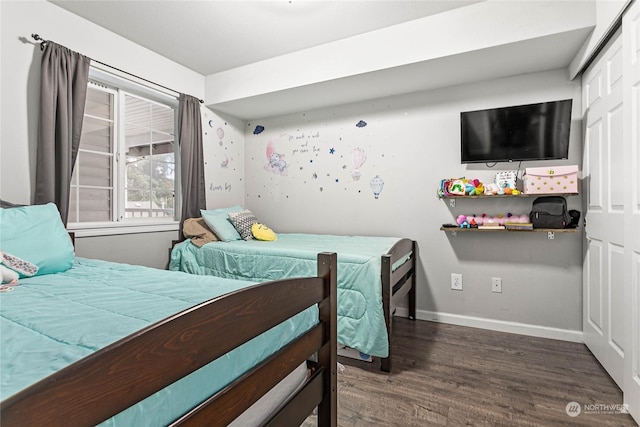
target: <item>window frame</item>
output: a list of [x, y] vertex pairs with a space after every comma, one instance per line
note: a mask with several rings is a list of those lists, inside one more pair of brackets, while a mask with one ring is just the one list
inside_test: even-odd
[[[98, 88], [114, 95], [114, 138], [111, 152], [112, 178], [112, 185], [111, 220], [95, 222], [69, 222], [67, 228], [79, 237], [155, 232], [175, 231], [179, 229], [181, 211], [180, 157], [178, 135], [178, 116], [177, 112], [179, 103], [174, 94], [169, 94], [148, 86], [97, 68], [92, 65], [89, 72], [90, 83]], [[125, 218], [124, 213], [126, 186], [126, 182], [120, 182], [125, 178], [126, 158], [124, 115], [123, 103], [126, 95], [137, 97], [150, 102], [170, 107], [174, 110], [174, 160], [175, 164], [174, 195], [174, 215], [171, 219], [161, 218]]]

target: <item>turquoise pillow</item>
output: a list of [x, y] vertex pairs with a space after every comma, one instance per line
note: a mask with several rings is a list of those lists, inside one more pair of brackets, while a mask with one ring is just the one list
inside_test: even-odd
[[215, 233], [219, 240], [224, 241], [243, 240], [231, 221], [228, 214], [232, 212], [240, 212], [244, 209], [239, 206], [234, 206], [227, 208], [222, 208], [210, 210], [201, 210], [201, 214], [208, 227]]
[[75, 257], [74, 248], [69, 235], [63, 224], [58, 209], [54, 203], [48, 204], [0, 209], [0, 249], [10, 254], [36, 265], [38, 269], [36, 275], [43, 275], [67, 271], [72, 265]]

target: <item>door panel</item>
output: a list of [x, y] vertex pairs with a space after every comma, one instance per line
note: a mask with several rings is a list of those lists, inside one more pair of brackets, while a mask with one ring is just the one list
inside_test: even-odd
[[610, 262], [609, 269], [610, 303], [611, 309], [609, 313], [610, 337], [610, 344], [614, 350], [618, 352], [624, 358], [625, 337], [624, 312], [624, 248], [616, 245], [610, 245], [609, 249], [609, 258]]
[[586, 318], [594, 332], [599, 336], [603, 336], [603, 329], [602, 308], [603, 300], [602, 277], [601, 271], [602, 259], [601, 243], [592, 239], [589, 243], [588, 256], [587, 274], [585, 275], [587, 292], [587, 309]]
[[585, 312], [583, 326], [585, 343], [618, 385], [622, 388], [624, 379], [625, 327], [623, 306], [617, 305], [624, 300], [624, 275], [615, 269], [622, 267], [625, 252], [624, 223], [626, 197], [621, 185], [626, 179], [623, 130], [623, 56], [621, 31], [620, 30], [583, 75], [583, 99], [587, 100], [583, 116], [585, 121], [585, 145], [583, 163], [583, 190], [586, 194], [586, 261], [584, 271]]
[[[625, 186], [619, 184], [625, 182], [624, 151], [620, 145], [619, 149], [614, 149], [609, 153], [610, 163], [610, 177], [608, 180], [610, 199], [610, 210], [624, 215]], [[623, 105], [621, 101], [619, 104], [615, 105], [608, 115], [609, 124], [608, 128], [611, 135], [608, 139], [610, 141], [623, 141]], [[618, 239], [623, 238], [619, 235]]]
[[638, 170], [640, 166], [640, 97], [640, 3], [636, 0], [623, 16], [623, 40], [624, 48], [623, 73], [624, 131], [625, 145], [624, 156], [626, 160], [625, 183], [630, 187], [625, 195], [625, 263], [624, 278], [625, 322], [627, 328], [625, 346], [626, 350], [624, 377], [624, 399], [632, 416], [640, 425], [640, 254], [640, 174]]

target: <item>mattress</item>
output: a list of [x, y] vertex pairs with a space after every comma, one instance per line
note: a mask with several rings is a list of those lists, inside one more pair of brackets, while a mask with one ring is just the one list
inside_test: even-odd
[[243, 240], [224, 242], [211, 242], [199, 248], [188, 241], [176, 245], [171, 253], [170, 269], [201, 275], [206, 275], [243, 280], [260, 281], [315, 275], [317, 253], [325, 251], [337, 253], [338, 267], [338, 341], [367, 355], [387, 357], [389, 353], [387, 332], [382, 305], [381, 270], [381, 255], [387, 253], [399, 239], [395, 237], [345, 236], [287, 233], [279, 233], [276, 241]]
[[[80, 258], [76, 258], [73, 267], [66, 272], [23, 279], [11, 292], [0, 293], [0, 336], [2, 341], [0, 351], [0, 399], [4, 399], [58, 370], [125, 336], [187, 308], [212, 298], [253, 284], [253, 282], [201, 276]], [[138, 425], [165, 425], [228, 384], [250, 368], [296, 337], [301, 335], [318, 322], [318, 308], [313, 306], [152, 396], [106, 421], [103, 425], [125, 426]]]

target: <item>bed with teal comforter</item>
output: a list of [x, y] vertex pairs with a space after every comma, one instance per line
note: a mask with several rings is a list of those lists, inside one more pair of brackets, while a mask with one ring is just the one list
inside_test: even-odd
[[[49, 274], [23, 279], [11, 291], [0, 293], [0, 359], [1, 365], [0, 401], [30, 385], [121, 338], [180, 311], [212, 298], [254, 284], [250, 282], [206, 276], [199, 277], [179, 272], [170, 272], [142, 267], [80, 258], [76, 258], [71, 268], [63, 273]], [[103, 425], [136, 426], [165, 425], [229, 383], [294, 338], [302, 334], [318, 322], [318, 308], [313, 306], [188, 376], [106, 421]]]
[[393, 237], [317, 235], [313, 234], [279, 233], [276, 241], [240, 240], [224, 242], [211, 242], [199, 248], [188, 240], [176, 245], [171, 254], [170, 269], [200, 275], [211, 275], [219, 277], [260, 282], [285, 278], [308, 276], [314, 274], [316, 253], [325, 251], [336, 252], [338, 261], [338, 342], [370, 355], [385, 358], [389, 356], [389, 342], [382, 303], [381, 270], [381, 255], [386, 254], [400, 238]]

